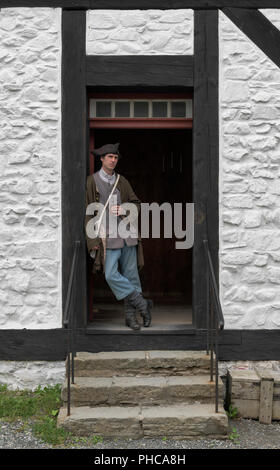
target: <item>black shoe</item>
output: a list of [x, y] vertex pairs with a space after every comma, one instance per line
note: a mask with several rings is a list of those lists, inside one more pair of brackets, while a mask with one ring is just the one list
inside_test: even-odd
[[143, 325], [146, 327], [150, 326], [151, 322], [151, 315], [150, 310], [153, 306], [153, 301], [150, 299], [146, 299], [144, 298], [142, 293], [137, 291], [133, 291], [128, 297], [127, 295], [127, 299], [131, 306], [138, 310], [143, 319]]
[[125, 322], [126, 326], [127, 326], [134, 330], [140, 330], [141, 328], [141, 327], [136, 318], [134, 317], [136, 316], [126, 317]]
[[134, 330], [139, 330], [142, 328], [141, 327], [137, 320], [136, 315], [136, 311], [134, 307], [132, 306], [127, 297], [125, 298], [124, 299], [125, 321], [126, 326], [127, 326], [133, 329]]
[[151, 315], [150, 310], [153, 306], [153, 301], [150, 299], [146, 299], [147, 301], [147, 306], [145, 311], [143, 312], [140, 311], [140, 315], [142, 316], [143, 320], [143, 326], [145, 327], [149, 327], [151, 323]]

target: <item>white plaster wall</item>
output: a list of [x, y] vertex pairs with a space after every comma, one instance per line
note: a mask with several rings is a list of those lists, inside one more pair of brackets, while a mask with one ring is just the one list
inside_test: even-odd
[[45, 8], [5, 8], [0, 10], [0, 157], [1, 161], [0, 194], [0, 328], [5, 329], [30, 328], [52, 328], [61, 327], [62, 317], [61, 280], [61, 91], [61, 9]]
[[7, 385], [8, 389], [13, 390], [35, 390], [40, 384], [42, 387], [49, 386], [53, 386], [57, 384], [63, 384], [65, 377], [65, 362], [59, 361], [51, 362], [53, 361], [0, 361], [0, 384]]
[[219, 366], [218, 368], [220, 377], [221, 376], [226, 376], [228, 371], [231, 371], [232, 369], [249, 370], [253, 370], [256, 368], [260, 368], [278, 372], [280, 371], [280, 361], [219, 361]]
[[[220, 111], [220, 177], [219, 181], [220, 257], [220, 290], [226, 328], [267, 329], [276, 329], [280, 327], [280, 161], [280, 69], [244, 34], [220, 11], [219, 15], [220, 71], [220, 87], [219, 91]], [[260, 10], [279, 28], [280, 24], [280, 10]]]
[[131, 11], [119, 10], [87, 10], [87, 17], [86, 53], [89, 55], [135, 55], [139, 54], [143, 55], [162, 54], [170, 55], [185, 54], [193, 54], [193, 10], [187, 9], [179, 10], [135, 10]]

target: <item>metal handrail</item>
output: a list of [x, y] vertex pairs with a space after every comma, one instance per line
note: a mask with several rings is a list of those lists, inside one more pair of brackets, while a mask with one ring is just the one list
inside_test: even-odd
[[72, 261], [70, 275], [68, 283], [67, 294], [64, 314], [63, 319], [63, 325], [68, 328], [67, 343], [67, 416], [71, 415], [70, 414], [70, 406], [71, 401], [70, 390], [70, 374], [71, 378], [72, 384], [74, 384], [74, 359], [75, 353], [74, 348], [75, 323], [75, 317], [73, 313], [73, 303], [71, 303], [73, 288], [75, 273], [76, 275], [78, 254], [80, 245], [80, 241], [76, 239], [75, 246]]
[[[208, 240], [203, 240], [207, 263], [207, 327], [207, 355], [209, 355], [209, 348], [211, 353], [210, 370], [210, 381], [213, 382], [213, 353], [214, 349], [213, 332], [215, 329], [215, 412], [218, 412], [218, 379], [219, 343], [219, 332], [224, 329], [224, 318], [220, 302], [219, 294], [212, 261], [211, 254], [209, 249]], [[211, 291], [214, 298], [214, 302], [211, 302]], [[210, 312], [210, 319], [209, 316], [209, 310]]]

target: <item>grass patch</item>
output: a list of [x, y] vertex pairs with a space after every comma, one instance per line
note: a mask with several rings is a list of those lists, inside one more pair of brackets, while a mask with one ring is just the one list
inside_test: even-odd
[[7, 389], [7, 386], [0, 386], [0, 418], [8, 418], [12, 420], [19, 418], [25, 419], [33, 416], [34, 415], [52, 414], [53, 409], [54, 410], [58, 411], [60, 404], [60, 398], [61, 388], [59, 384], [53, 387], [45, 387], [43, 390], [40, 385], [33, 391], [11, 391]]
[[42, 388], [39, 386], [33, 391], [12, 391], [8, 390], [6, 385], [0, 385], [0, 418], [10, 421], [14, 421], [20, 419], [25, 421], [30, 419], [32, 422], [31, 427], [35, 436], [40, 438], [46, 442], [55, 445], [63, 444], [66, 439], [70, 437], [70, 433], [61, 428], [57, 428], [57, 417], [61, 403], [61, 386], [58, 384], [53, 387], [49, 386]]
[[233, 442], [237, 444], [238, 444], [241, 442], [238, 440], [240, 436], [239, 435], [236, 428], [234, 427], [233, 427], [229, 436], [229, 439]]
[[56, 420], [54, 417], [46, 416], [35, 421], [32, 427], [35, 436], [39, 437], [44, 441], [50, 444], [54, 445], [65, 444], [65, 441], [71, 436], [68, 432], [62, 428], [58, 428], [56, 424]]
[[228, 411], [226, 411], [227, 414], [230, 419], [236, 419], [238, 416], [238, 410], [235, 406], [235, 409], [230, 403]]

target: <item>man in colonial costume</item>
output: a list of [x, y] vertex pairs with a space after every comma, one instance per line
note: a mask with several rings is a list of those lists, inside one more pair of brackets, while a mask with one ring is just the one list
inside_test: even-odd
[[[153, 303], [150, 299], [145, 299], [142, 294], [142, 290], [138, 270], [142, 269], [144, 262], [142, 241], [139, 231], [133, 236], [120, 237], [119, 230], [115, 233], [109, 232], [110, 226], [108, 222], [110, 217], [117, 217], [117, 228], [122, 219], [126, 217], [126, 212], [121, 205], [128, 202], [134, 204], [139, 215], [141, 202], [136, 196], [130, 184], [126, 178], [114, 171], [120, 157], [119, 148], [119, 143], [115, 144], [107, 144], [91, 152], [97, 157], [101, 158], [102, 166], [100, 170], [87, 177], [86, 198], [86, 207], [93, 202], [100, 202], [104, 207], [110, 195], [116, 205], [108, 204], [104, 216], [106, 220], [105, 226], [106, 230], [101, 230], [96, 237], [90, 238], [86, 229], [86, 236], [88, 252], [94, 260], [93, 265], [93, 272], [103, 272], [106, 280], [117, 300], [124, 300], [125, 316], [126, 325], [135, 330], [139, 330], [141, 327], [136, 318], [136, 309], [140, 312], [145, 328], [151, 324], [151, 316], [150, 309]], [[85, 220], [85, 228], [92, 217], [87, 213]], [[115, 190], [111, 193], [116, 182]], [[120, 271], [117, 269], [120, 262]]]

